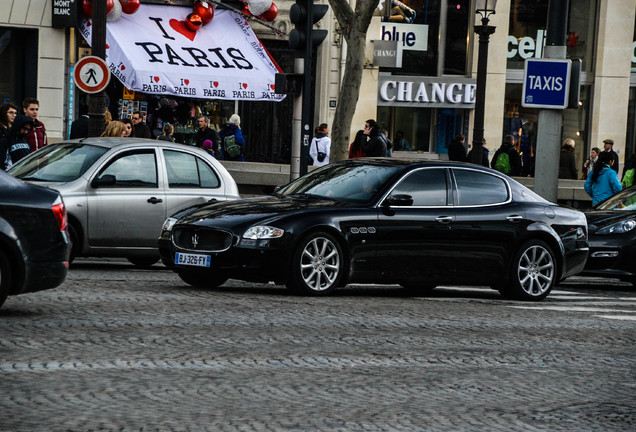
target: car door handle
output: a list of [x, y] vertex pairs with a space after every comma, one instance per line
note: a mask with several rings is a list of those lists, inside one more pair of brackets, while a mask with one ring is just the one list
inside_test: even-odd
[[164, 200], [154, 197], [152, 197], [147, 200], [148, 203], [155, 204], [161, 203]]
[[443, 224], [447, 224], [451, 222], [453, 218], [450, 216], [438, 216], [440, 217], [436, 217], [435, 220], [436, 221]]
[[510, 222], [516, 223], [521, 221], [522, 219], [523, 221], [523, 216], [519, 215], [511, 215], [505, 218]]

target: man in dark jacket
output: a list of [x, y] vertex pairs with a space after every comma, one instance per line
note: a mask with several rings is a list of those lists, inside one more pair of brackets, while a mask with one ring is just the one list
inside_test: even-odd
[[138, 111], [135, 111], [132, 116], [133, 128], [133, 133], [134, 137], [139, 138], [152, 138], [152, 134], [149, 127], [143, 120], [142, 114]]
[[578, 171], [576, 161], [575, 148], [574, 150], [575, 143], [573, 139], [569, 138], [565, 140], [563, 145], [561, 149], [559, 163], [559, 179], [572, 179], [576, 180], [578, 176]]
[[614, 162], [611, 166], [611, 167], [617, 174], [619, 171], [619, 161], [618, 154], [614, 151], [613, 150], [614, 141], [611, 139], [606, 139], [603, 141], [604, 147], [604, 152], [610, 153], [611, 157]]
[[369, 137], [369, 141], [363, 144], [362, 151], [366, 157], [387, 157], [387, 145], [383, 134], [380, 133], [379, 125], [372, 119], [366, 121], [364, 131], [363, 133]]
[[521, 158], [519, 154], [516, 150], [514, 146], [514, 135], [507, 135], [504, 137], [504, 141], [500, 147], [495, 153], [491, 161], [491, 168], [498, 169], [497, 166], [498, 159], [500, 154], [505, 153], [508, 157], [509, 172], [500, 171], [510, 176], [520, 176], [522, 164], [521, 163]]
[[218, 158], [222, 154], [221, 141], [219, 134], [216, 130], [209, 127], [209, 118], [206, 116], [200, 116], [197, 118], [198, 128], [196, 135], [196, 147], [202, 148], [204, 141], [208, 140], [212, 141], [214, 146], [214, 150]]
[[455, 137], [448, 145], [448, 152], [449, 160], [452, 161], [466, 162], [467, 160], [465, 144], [465, 136], [460, 134]]
[[27, 137], [27, 141], [30, 147], [30, 151], [34, 152], [48, 144], [46, 129], [43, 123], [38, 119], [39, 111], [39, 101], [34, 98], [25, 98], [22, 104], [24, 115], [28, 117], [32, 120], [32, 126]]

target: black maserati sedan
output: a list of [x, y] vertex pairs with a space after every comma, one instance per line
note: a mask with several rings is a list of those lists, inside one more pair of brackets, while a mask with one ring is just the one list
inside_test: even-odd
[[588, 221], [590, 250], [588, 259], [582, 275], [620, 278], [636, 287], [636, 186], [632, 186], [614, 195], [608, 199], [598, 204], [592, 209], [585, 212]]
[[62, 284], [67, 275], [69, 266], [70, 243], [67, 228], [67, 215], [65, 205], [59, 193], [52, 190], [27, 184], [0, 170], [0, 307], [6, 300], [7, 296], [20, 294], [54, 288]]
[[187, 284], [215, 288], [230, 278], [249, 281], [276, 282], [303, 294], [324, 295], [349, 283], [399, 284], [411, 291], [422, 293], [442, 284], [477, 285], [491, 286], [507, 298], [523, 300], [542, 300], [558, 281], [583, 270], [588, 253], [587, 224], [583, 212], [550, 203], [516, 181], [491, 169], [466, 163], [402, 160], [394, 158], [363, 158], [333, 163], [315, 170], [277, 189], [272, 195], [229, 202], [208, 204], [183, 211], [166, 220], [158, 241], [163, 263], [174, 270]]

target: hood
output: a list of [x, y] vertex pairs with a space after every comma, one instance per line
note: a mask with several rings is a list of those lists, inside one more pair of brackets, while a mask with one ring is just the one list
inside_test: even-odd
[[597, 230], [626, 219], [634, 219], [636, 216], [636, 211], [592, 210], [584, 212], [587, 220], [590, 233], [596, 232]]
[[31, 124], [32, 128], [33, 126], [33, 120], [30, 118], [24, 115], [17, 115], [13, 123], [9, 132], [9, 136], [13, 138], [17, 137], [20, 132], [20, 129], [26, 124]]
[[298, 195], [294, 196], [271, 196], [251, 198], [207, 204], [193, 209], [179, 219], [178, 224], [212, 225], [221, 227], [240, 226], [247, 226], [261, 220], [265, 220], [275, 217], [311, 210], [325, 208], [342, 207], [350, 205], [319, 197], [307, 195]]

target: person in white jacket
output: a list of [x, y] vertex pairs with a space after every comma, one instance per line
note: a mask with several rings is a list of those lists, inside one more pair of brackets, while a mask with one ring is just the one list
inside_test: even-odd
[[317, 128], [314, 138], [312, 140], [309, 151], [309, 155], [313, 161], [312, 166], [323, 166], [329, 164], [330, 154], [331, 140], [328, 136], [329, 132], [328, 124], [324, 123]]

